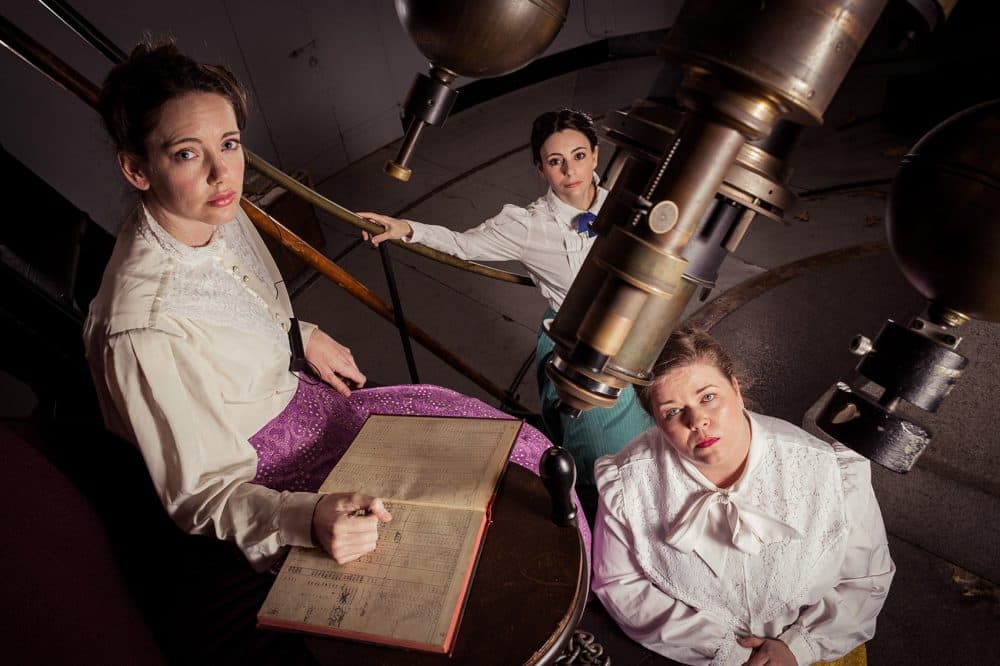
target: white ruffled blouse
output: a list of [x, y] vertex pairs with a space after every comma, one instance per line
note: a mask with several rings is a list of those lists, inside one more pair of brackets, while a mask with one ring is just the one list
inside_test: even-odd
[[[254, 483], [258, 456], [247, 439], [286, 407], [298, 386], [298, 377], [289, 371], [290, 348], [287, 333], [293, 313], [284, 283], [262, 239], [241, 209], [234, 220], [216, 228], [209, 244], [193, 249], [174, 239], [139, 205], [121, 230], [98, 293], [91, 305], [84, 329], [84, 343], [106, 427], [139, 447], [165, 510], [183, 530], [233, 541], [257, 569], [267, 568], [285, 545], [311, 546], [311, 519], [319, 495], [313, 493], [279, 492]], [[316, 326], [300, 322], [305, 346]]]
[[626, 633], [650, 649], [686, 664], [743, 664], [752, 652], [735, 641], [747, 635], [780, 639], [788, 645], [800, 665], [839, 658], [874, 635], [876, 616], [883, 605], [895, 568], [889, 554], [884, 525], [871, 485], [869, 462], [843, 446], [827, 444], [786, 421], [747, 412], [753, 432], [747, 465], [736, 483], [722, 490], [707, 480], [694, 465], [678, 455], [654, 426], [617, 454], [599, 459], [594, 468], [600, 499], [595, 529], [593, 590]]

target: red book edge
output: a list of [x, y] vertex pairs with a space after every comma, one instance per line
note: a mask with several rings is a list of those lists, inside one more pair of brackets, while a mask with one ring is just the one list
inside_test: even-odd
[[448, 656], [452, 655], [457, 634], [461, 621], [464, 617], [465, 611], [470, 594], [471, 583], [478, 566], [487, 532], [493, 521], [492, 517], [493, 507], [500, 490], [504, 482], [507, 468], [510, 463], [510, 455], [519, 437], [525, 421], [519, 418], [519, 426], [506, 453], [505, 461], [483, 513], [483, 518], [475, 548], [475, 555], [471, 560], [462, 585], [463, 591], [461, 595], [445, 640], [446, 652]]

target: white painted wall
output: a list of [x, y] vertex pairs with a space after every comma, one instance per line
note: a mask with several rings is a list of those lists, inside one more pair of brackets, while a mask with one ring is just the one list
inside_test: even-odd
[[[402, 135], [398, 112], [415, 72], [426, 72], [428, 65], [399, 23], [392, 0], [300, 0], [291, 3], [268, 0], [194, 0], [113, 2], [106, 0], [73, 0], [72, 6], [126, 52], [145, 33], [175, 37], [181, 49], [197, 59], [227, 65], [251, 90], [253, 111], [244, 140], [250, 149], [287, 171], [306, 167], [318, 181]], [[0, 144], [106, 228], [115, 229], [123, 213], [124, 191], [96, 113], [70, 93], [59, 88], [5, 49], [0, 56]], [[555, 53], [604, 38], [667, 27], [676, 15], [681, 0], [571, 0], [569, 18], [547, 53]], [[110, 63], [34, 0], [3, 0], [3, 15], [98, 85]]]

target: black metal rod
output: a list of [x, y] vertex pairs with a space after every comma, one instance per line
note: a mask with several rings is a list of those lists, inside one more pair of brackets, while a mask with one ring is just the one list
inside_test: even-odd
[[534, 364], [536, 350], [533, 348], [528, 356], [520, 367], [507, 391], [508, 396], [515, 401], [518, 397], [518, 389], [527, 372]]
[[425, 122], [418, 118], [413, 118], [404, 137], [395, 161], [398, 166], [408, 168], [410, 162], [418, 140], [426, 124]]
[[382, 242], [379, 246], [380, 255], [389, 291], [395, 323], [399, 332], [411, 380], [415, 384], [420, 384], [419, 379], [404, 315], [390, 258], [388, 244]]
[[97, 49], [115, 64], [125, 60], [126, 54], [112, 40], [102, 33], [68, 3], [57, 0], [38, 0], [40, 4], [47, 9], [78, 35]]
[[0, 16], [0, 42], [14, 54], [58, 85], [73, 93], [93, 107], [98, 107], [99, 89], [81, 74], [54, 55], [39, 43], [18, 28], [5, 17]]

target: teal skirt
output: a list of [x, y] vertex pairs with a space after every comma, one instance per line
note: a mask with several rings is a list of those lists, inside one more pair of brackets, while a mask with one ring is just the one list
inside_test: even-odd
[[[536, 358], [542, 417], [546, 432], [551, 441], [566, 448], [573, 455], [577, 469], [577, 484], [583, 486], [594, 486], [593, 466], [597, 458], [616, 453], [638, 435], [654, 425], [652, 420], [639, 405], [633, 388], [630, 384], [621, 394], [614, 407], [608, 408], [593, 408], [584, 412], [578, 418], [571, 418], [559, 412], [557, 406], [558, 397], [552, 382], [545, 373], [545, 368], [554, 350], [555, 343], [540, 326], [536, 347]], [[543, 320], [553, 318], [556, 313], [549, 308], [543, 316]]]

